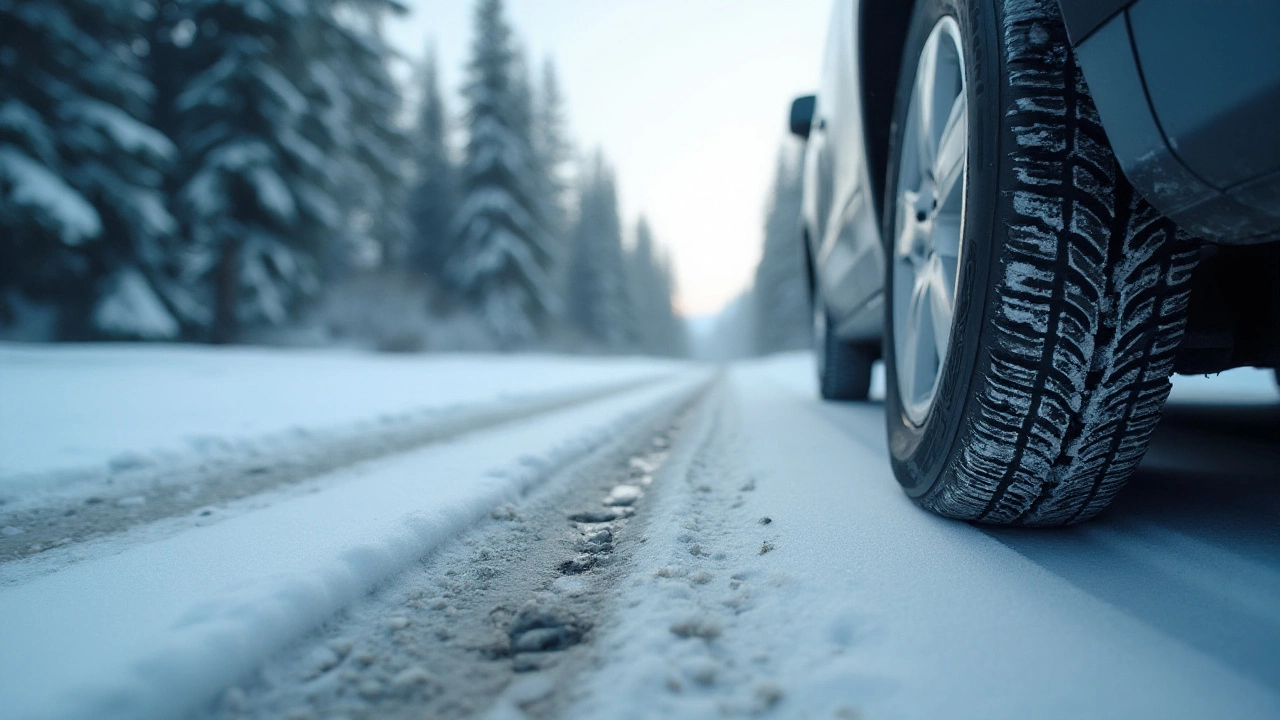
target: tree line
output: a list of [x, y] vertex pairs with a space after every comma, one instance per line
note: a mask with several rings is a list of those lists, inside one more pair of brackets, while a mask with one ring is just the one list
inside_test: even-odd
[[765, 213], [763, 250], [761, 259], [757, 267], [749, 299], [749, 333], [753, 352], [760, 355], [809, 348], [812, 343], [812, 319], [806, 251], [800, 231], [804, 158], [802, 148], [789, 139], [778, 154], [773, 183]]
[[[672, 272], [643, 219], [624, 244], [614, 171], [599, 151], [583, 156], [568, 135], [563, 98], [550, 60], [534, 76], [500, 0], [477, 0], [461, 113], [452, 115], [431, 56], [417, 75], [418, 106], [409, 109], [390, 67], [398, 58], [382, 31], [389, 18], [407, 11], [398, 0], [0, 0], [0, 244], [0, 336], [70, 340], [130, 339], [241, 342], [305, 327], [325, 338], [342, 336], [403, 349], [468, 346], [682, 354], [684, 327], [672, 309]], [[466, 328], [444, 339], [436, 327]]]

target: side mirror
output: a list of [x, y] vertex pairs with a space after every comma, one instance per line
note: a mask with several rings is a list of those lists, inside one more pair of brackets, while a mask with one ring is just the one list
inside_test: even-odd
[[806, 141], [810, 135], [816, 104], [816, 96], [812, 95], [795, 98], [791, 106], [790, 115], [790, 132]]

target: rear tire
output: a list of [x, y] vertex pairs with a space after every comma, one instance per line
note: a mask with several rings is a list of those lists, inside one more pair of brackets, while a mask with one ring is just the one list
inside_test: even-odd
[[815, 297], [814, 335], [820, 395], [825, 400], [854, 401], [866, 400], [869, 393], [873, 363], [876, 358], [875, 349], [871, 346], [842, 340], [829, 331], [829, 316], [820, 299]]
[[[903, 489], [923, 506], [945, 516], [1000, 525], [1064, 525], [1088, 520], [1106, 507], [1141, 460], [1168, 393], [1175, 352], [1182, 337], [1196, 248], [1132, 190], [1117, 165], [1070, 47], [1055, 0], [922, 0], [914, 10], [898, 92], [886, 195], [886, 407], [891, 463]], [[897, 355], [918, 352], [919, 344], [899, 346], [894, 327], [895, 248], [903, 247], [898, 204], [913, 201], [927, 214], [928, 204], [906, 186], [902, 142], [922, 50], [945, 16], [954, 19], [965, 81], [967, 128], [964, 196], [952, 312], [932, 394], [902, 390]]]

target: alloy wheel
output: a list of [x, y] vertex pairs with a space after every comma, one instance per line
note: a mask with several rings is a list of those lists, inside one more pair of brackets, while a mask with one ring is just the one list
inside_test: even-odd
[[944, 16], [934, 26], [921, 53], [903, 130], [896, 194], [897, 210], [894, 222], [892, 316], [898, 388], [904, 412], [913, 425], [922, 426], [932, 406], [950, 342], [962, 246], [968, 154], [968, 111], [966, 75], [958, 25], [953, 17]]

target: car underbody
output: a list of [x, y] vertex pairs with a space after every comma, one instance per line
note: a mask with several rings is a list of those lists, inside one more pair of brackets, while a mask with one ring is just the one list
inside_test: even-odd
[[1207, 244], [1202, 247], [1200, 262], [1193, 276], [1187, 331], [1177, 356], [1176, 371], [1185, 374], [1214, 373], [1241, 366], [1280, 367], [1280, 266], [1280, 244], [1272, 244], [1238, 246]]

